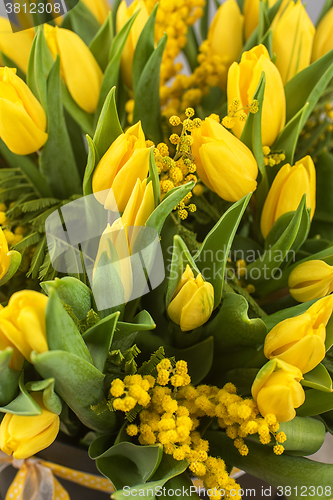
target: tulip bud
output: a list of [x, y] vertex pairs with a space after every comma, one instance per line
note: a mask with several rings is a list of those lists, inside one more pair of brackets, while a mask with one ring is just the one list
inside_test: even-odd
[[287, 319], [277, 324], [268, 334], [265, 339], [264, 352], [265, 356], [269, 359], [277, 358], [298, 368], [303, 373], [307, 373], [313, 369], [324, 359], [326, 351], [325, 345], [326, 335], [326, 326], [332, 313], [333, 307], [333, 296], [329, 296], [318, 301], [314, 304], [304, 313], [298, 316]]
[[301, 406], [305, 400], [305, 394], [300, 382], [303, 378], [301, 371], [297, 368], [279, 359], [274, 359], [265, 364], [258, 373], [252, 387], [252, 395], [257, 404], [259, 410], [263, 417], [269, 414], [274, 414], [279, 422], [286, 422], [292, 420], [296, 414], [295, 409]]
[[312, 62], [317, 60], [333, 49], [333, 41], [332, 37], [333, 25], [333, 6], [326, 14], [320, 22], [317, 28], [316, 33], [314, 38], [312, 54]]
[[123, 0], [118, 7], [116, 18], [116, 28], [118, 33], [121, 29], [136, 11], [140, 9], [140, 11], [135, 20], [132, 26], [124, 48], [122, 52], [121, 63], [121, 69], [124, 82], [127, 87], [131, 89], [132, 87], [132, 71], [133, 59], [136, 46], [141, 33], [149, 17], [148, 11], [146, 5], [143, 0], [136, 0], [127, 7], [125, 0]]
[[[2, 331], [0, 326], [0, 351], [3, 351], [8, 348], [11, 348], [12, 352], [11, 358], [8, 366], [12, 369], [19, 371], [22, 369], [24, 358], [22, 355], [14, 345], [6, 336]], [[3, 306], [0, 306], [0, 312], [3, 308]]]
[[46, 409], [43, 403], [43, 397], [42, 393], [32, 393], [31, 396], [41, 408], [41, 414], [34, 416], [23, 416], [6, 413], [0, 425], [0, 448], [5, 454], [12, 455], [16, 459], [25, 459], [32, 456], [51, 445], [56, 438], [59, 431], [60, 421], [59, 416]]
[[[245, 0], [243, 10], [245, 21], [245, 39], [247, 40], [258, 25], [259, 19], [259, 8], [260, 0]], [[271, 8], [275, 4], [277, 0], [268, 0], [268, 7]]]
[[103, 73], [94, 57], [87, 46], [79, 36], [72, 31], [57, 27], [53, 27], [48, 24], [44, 24], [44, 33], [46, 41], [54, 60], [59, 53], [60, 59], [60, 69], [61, 75], [73, 99], [82, 109], [88, 113], [95, 113], [97, 106], [103, 77]]
[[305, 302], [323, 297], [330, 294], [333, 290], [333, 267], [320, 260], [312, 260], [300, 264], [290, 273], [288, 283], [290, 293], [294, 299], [300, 302]]
[[228, 69], [233, 62], [237, 60], [242, 50], [243, 44], [243, 27], [244, 19], [236, 0], [226, 0], [218, 9], [210, 26], [208, 34], [209, 50], [210, 55], [221, 57], [221, 65], [219, 74], [220, 82], [220, 86], [225, 89], [226, 85]]
[[0, 226], [0, 287], [12, 278], [18, 269], [21, 263], [22, 257], [20, 253], [14, 250], [8, 251], [8, 243], [4, 232]]
[[258, 167], [255, 159], [250, 149], [219, 123], [210, 118], [206, 118], [202, 123], [201, 127], [192, 131], [193, 142], [192, 147], [192, 153], [194, 156], [198, 174], [203, 183], [225, 200], [234, 202], [240, 199], [250, 192], [254, 192], [257, 186], [256, 180], [258, 173]]
[[108, 0], [82, 0], [82, 1], [85, 5], [92, 13], [97, 20], [102, 25], [105, 21], [109, 12], [110, 12], [110, 7], [107, 1]]
[[290, 0], [288, 4], [283, 2], [271, 26], [273, 34], [273, 51], [276, 55], [276, 64], [280, 72], [284, 85], [297, 74], [310, 65], [313, 42], [315, 34], [315, 28], [300, 0], [296, 2]]
[[155, 208], [154, 195], [152, 182], [147, 183], [146, 179], [142, 180], [138, 179], [121, 218], [122, 222], [125, 226], [144, 226], [148, 218]]
[[[104, 155], [95, 169], [92, 182], [92, 188], [98, 201], [103, 204], [106, 209], [123, 212], [129, 200], [137, 180], [143, 181], [147, 176], [149, 168], [149, 150], [146, 146], [144, 133], [141, 126], [141, 122], [138, 122], [117, 138]], [[114, 207], [114, 200], [116, 201], [117, 207]], [[98, 192], [111, 190], [107, 193]]]
[[310, 216], [312, 220], [314, 214], [316, 202], [316, 175], [314, 163], [309, 155], [299, 161], [292, 167], [288, 164], [284, 165], [277, 174], [272, 184], [265, 202], [261, 218], [261, 230], [265, 239], [278, 218], [284, 214], [292, 211], [296, 211], [304, 194], [306, 194], [306, 206], [311, 209]]
[[38, 292], [29, 290], [25, 290], [14, 293], [9, 300], [8, 305], [0, 311], [0, 331], [23, 355], [29, 362], [32, 350], [38, 353], [48, 351], [45, 323], [45, 313], [46, 305], [48, 300], [46, 296]]
[[19, 32], [13, 33], [10, 22], [6, 18], [0, 17], [0, 51], [9, 58], [25, 73], [27, 73], [28, 63], [31, 49], [35, 33], [34, 29], [26, 30]]
[[[240, 64], [235, 63], [229, 68], [227, 90], [229, 108], [235, 100], [239, 103], [239, 109], [246, 108], [242, 111], [248, 114], [250, 105], [260, 80], [263, 71], [265, 74], [265, 87], [262, 111], [262, 142], [264, 146], [271, 146], [275, 141], [278, 135], [284, 127], [286, 116], [286, 102], [283, 83], [279, 72], [276, 66], [271, 62], [268, 51], [264, 45], [259, 45], [248, 51], [243, 53]], [[238, 119], [236, 110], [233, 129], [232, 130], [237, 137], [240, 137], [245, 125], [245, 120]]]
[[214, 287], [209, 283], [204, 281], [200, 273], [194, 279], [194, 275], [189, 265], [187, 265], [185, 270], [175, 291], [168, 307], [168, 315], [173, 322], [179, 325], [182, 331], [188, 331], [197, 328], [207, 322], [213, 312], [214, 300]]
[[10, 150], [14, 153], [20, 155], [25, 155], [30, 154], [38, 150], [44, 145], [47, 140], [48, 136], [46, 132], [46, 115], [41, 105], [25, 83], [16, 74], [16, 69], [5, 68], [0, 68], [0, 136]]

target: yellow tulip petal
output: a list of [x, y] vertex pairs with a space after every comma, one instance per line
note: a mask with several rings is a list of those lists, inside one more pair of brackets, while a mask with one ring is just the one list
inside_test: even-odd
[[168, 314], [171, 320], [175, 323], [179, 325], [181, 324], [182, 308], [183, 310], [184, 305], [188, 303], [193, 297], [197, 290], [197, 286], [193, 281], [189, 281], [185, 283], [178, 293], [170, 303], [168, 307]]
[[6, 18], [0, 17], [0, 48], [1, 52], [11, 59], [24, 73], [27, 73], [28, 63], [33, 40], [35, 34], [34, 29], [26, 30], [20, 32], [14, 33], [12, 31], [10, 22]]
[[20, 442], [17, 448], [13, 453], [13, 457], [18, 460], [28, 458], [36, 454], [40, 451], [50, 446], [55, 440], [59, 432], [60, 422], [59, 416], [49, 427], [38, 434], [28, 441], [24, 441]]
[[[40, 353], [48, 351], [48, 347], [47, 342], [45, 328], [45, 309], [40, 309], [36, 307], [26, 307], [21, 310], [18, 316], [17, 321], [19, 327], [28, 340], [32, 351], [37, 351], [35, 352]], [[30, 335], [33, 330], [34, 334]]]
[[110, 12], [110, 7], [107, 1], [108, 0], [82, 0], [82, 1], [91, 12], [101, 25], [104, 24], [105, 21], [109, 12]]
[[317, 60], [333, 49], [333, 40], [332, 36], [333, 22], [333, 6], [326, 14], [320, 22], [317, 28], [316, 33], [314, 38], [312, 56], [312, 62]]
[[134, 224], [136, 226], [144, 226], [146, 223], [149, 217], [155, 208], [155, 202], [154, 198], [153, 185], [151, 180], [145, 188], [144, 194], [141, 205], [138, 210], [136, 216]]
[[318, 335], [310, 334], [305, 337], [295, 344], [286, 349], [283, 353], [279, 354], [279, 359], [299, 368], [303, 373], [307, 373], [313, 369], [325, 358], [326, 350], [324, 342]]
[[274, 414], [279, 422], [286, 422], [292, 420], [296, 414], [293, 404], [291, 390], [287, 387], [283, 385], [276, 385], [274, 386], [266, 387], [262, 388], [258, 394], [257, 403], [260, 413], [264, 416], [271, 413]]
[[[214, 302], [214, 288], [209, 282], [204, 282], [206, 283], [197, 290], [189, 302], [183, 307], [180, 319], [180, 327], [182, 331], [189, 331], [197, 328], [207, 322], [213, 312]], [[183, 288], [187, 286], [186, 284]]]
[[0, 313], [0, 330], [9, 340], [23, 355], [26, 359], [30, 360], [31, 348], [24, 335], [23, 332], [18, 329], [9, 321], [3, 317], [3, 310]]

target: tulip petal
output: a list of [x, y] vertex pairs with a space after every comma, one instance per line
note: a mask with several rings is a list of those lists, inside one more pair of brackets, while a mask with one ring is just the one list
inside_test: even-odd
[[170, 303], [168, 307], [168, 314], [171, 320], [175, 323], [179, 325], [181, 324], [182, 308], [183, 310], [184, 305], [188, 303], [192, 298], [198, 289], [197, 286], [194, 281], [189, 281], [183, 285], [179, 292]]
[[23, 355], [26, 359], [30, 360], [31, 349], [29, 344], [26, 339], [23, 333], [18, 329], [9, 321], [3, 317], [4, 309], [0, 313], [0, 330], [3, 334]]
[[190, 301], [183, 307], [180, 320], [180, 327], [182, 331], [189, 331], [197, 328], [207, 322], [213, 312], [214, 302], [214, 288], [209, 282], [204, 282], [206, 283], [197, 290]]
[[287, 387], [283, 385], [273, 385], [275, 386], [265, 387], [258, 392], [257, 403], [260, 413], [264, 416], [271, 413], [274, 414], [279, 422], [287, 422], [293, 419], [296, 414], [293, 404], [291, 390]]
[[34, 29], [26, 30], [19, 32], [13, 33], [9, 20], [3, 17], [0, 17], [0, 48], [1, 52], [11, 59], [24, 73], [27, 73], [28, 63], [33, 40], [35, 34]]
[[34, 455], [40, 451], [50, 446], [55, 440], [59, 432], [60, 422], [59, 418], [48, 427], [28, 441], [24, 441], [20, 442], [17, 448], [13, 453], [13, 457], [16, 459], [25, 459], [30, 457]]
[[303, 374], [308, 372], [315, 368], [324, 358], [326, 353], [326, 350], [324, 342], [318, 335], [310, 334], [305, 337], [295, 344], [288, 347], [282, 353], [278, 355], [279, 359], [299, 368]]
[[153, 185], [151, 180], [146, 187], [144, 193], [143, 199], [139, 208], [137, 212], [134, 224], [136, 226], [144, 226], [152, 212], [154, 211], [155, 207], [155, 202], [154, 198]]

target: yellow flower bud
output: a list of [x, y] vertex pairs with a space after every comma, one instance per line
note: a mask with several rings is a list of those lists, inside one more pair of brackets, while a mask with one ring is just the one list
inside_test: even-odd
[[110, 6], [107, 0], [82, 0], [82, 1], [85, 5], [92, 13], [101, 25], [104, 23], [110, 10]]
[[209, 283], [204, 281], [200, 273], [196, 279], [189, 265], [187, 265], [175, 292], [168, 307], [168, 314], [172, 321], [179, 325], [182, 331], [187, 331], [192, 330], [202, 325], [207, 322], [213, 312], [214, 300], [214, 291], [213, 286]]
[[[227, 87], [228, 101], [229, 107], [236, 98], [240, 103], [240, 108], [245, 107], [244, 111], [248, 114], [250, 109], [246, 108], [251, 104], [255, 92], [260, 80], [263, 71], [265, 74], [265, 88], [262, 112], [262, 141], [264, 146], [271, 146], [275, 141], [285, 124], [286, 114], [286, 102], [283, 83], [279, 72], [276, 66], [271, 62], [268, 51], [264, 45], [260, 45], [255, 47], [248, 51], [243, 53], [240, 64], [234, 63], [230, 68], [228, 75], [228, 83]], [[239, 119], [237, 113], [235, 116], [235, 122], [232, 130], [237, 137], [240, 137], [245, 125], [245, 121]]]
[[208, 37], [210, 55], [214, 56], [216, 55], [220, 57], [223, 65], [219, 77], [223, 88], [226, 88], [227, 74], [228, 70], [231, 64], [239, 58], [243, 45], [243, 27], [244, 19], [236, 0], [228, 0], [219, 7], [209, 28]]
[[6, 337], [29, 362], [32, 350], [38, 353], [48, 351], [45, 322], [45, 312], [48, 298], [44, 295], [35, 291], [28, 290], [24, 290], [14, 293], [9, 300], [8, 305], [0, 311], [0, 330], [2, 335]]
[[[260, 0], [245, 0], [243, 10], [244, 15], [245, 19], [245, 39], [247, 40], [258, 25], [259, 17], [259, 8]], [[270, 9], [274, 4], [275, 4], [277, 0], [268, 0], [268, 5]]]
[[304, 194], [306, 194], [306, 206], [312, 210], [310, 216], [312, 220], [315, 211], [316, 201], [316, 175], [314, 163], [310, 156], [307, 156], [299, 161], [292, 167], [288, 164], [284, 165], [277, 174], [272, 184], [265, 202], [261, 218], [261, 230], [265, 239], [278, 218], [285, 213], [297, 210], [298, 207]]
[[290, 274], [288, 284], [292, 297], [299, 302], [305, 302], [323, 297], [330, 294], [333, 290], [333, 267], [320, 260], [312, 260], [299, 264]]
[[331, 316], [333, 308], [333, 296], [329, 296], [321, 299], [314, 304], [304, 313], [298, 316], [287, 319], [279, 323], [270, 331], [266, 337], [264, 347], [264, 354], [269, 359], [277, 358], [300, 369], [302, 373], [307, 373], [313, 369], [324, 359], [326, 351], [325, 345], [326, 335], [326, 326]]
[[16, 74], [16, 69], [5, 68], [0, 68], [0, 136], [10, 150], [14, 153], [20, 155], [25, 155], [33, 153], [42, 147], [47, 140], [48, 136], [45, 132], [46, 128], [46, 115], [41, 105], [24, 82]]
[[251, 151], [237, 138], [220, 124], [213, 119], [207, 118], [202, 122], [201, 127], [192, 131], [192, 136], [194, 140], [192, 147], [192, 152], [194, 156], [198, 174], [203, 183], [210, 189], [216, 193], [225, 200], [234, 202], [240, 199], [250, 192], [254, 192], [257, 186], [256, 180], [258, 173], [258, 167], [255, 159]]
[[273, 33], [273, 51], [276, 55], [276, 64], [281, 74], [284, 85], [297, 74], [310, 65], [313, 42], [315, 34], [315, 28], [306, 11], [304, 6], [300, 0], [295, 2], [291, 0], [287, 3], [283, 2], [271, 26]]
[[312, 62], [317, 60], [333, 49], [333, 40], [332, 36], [333, 26], [333, 6], [326, 14], [320, 22], [317, 28], [316, 33], [314, 38], [312, 54]]
[[129, 35], [122, 53], [121, 64], [121, 69], [124, 82], [127, 87], [131, 89], [132, 87], [132, 68], [134, 52], [141, 33], [148, 19], [149, 15], [145, 2], [142, 0], [136, 0], [127, 7], [125, 0], [123, 0], [118, 7], [116, 18], [116, 28], [118, 33], [125, 24], [136, 11], [140, 9], [140, 11], [135, 20], [131, 28]]
[[82, 109], [88, 113], [95, 113], [98, 103], [103, 74], [97, 62], [89, 49], [80, 37], [72, 31], [57, 27], [53, 27], [48, 24], [44, 24], [44, 33], [46, 41], [54, 59], [60, 54], [60, 67], [61, 75], [73, 99]]
[[258, 373], [256, 378], [252, 386], [252, 395], [258, 406], [259, 411], [264, 417], [268, 414], [274, 414], [279, 422], [286, 422], [292, 420], [296, 414], [295, 409], [301, 406], [305, 400], [305, 394], [300, 382], [303, 377], [301, 371], [295, 367], [278, 359], [267, 362]]
[[[92, 187], [96, 197], [104, 205], [106, 209], [117, 210], [123, 212], [129, 200], [137, 180], [143, 181], [147, 176], [149, 168], [149, 148], [146, 147], [144, 134], [141, 126], [141, 122], [138, 122], [121, 135], [114, 141], [97, 166], [94, 173], [92, 183]], [[112, 189], [107, 193], [98, 192]], [[114, 208], [114, 198], [118, 206]]]
[[46, 409], [43, 403], [43, 398], [42, 393], [31, 393], [32, 397], [40, 407], [42, 411], [41, 415], [31, 416], [22, 416], [6, 413], [0, 425], [0, 448], [5, 454], [12, 455], [16, 459], [25, 459], [32, 456], [51, 445], [56, 438], [59, 431], [60, 420], [58, 416]]
[[9, 58], [25, 73], [27, 72], [29, 58], [33, 40], [35, 35], [34, 29], [30, 29], [15, 33], [13, 33], [9, 20], [0, 16], [0, 51]]

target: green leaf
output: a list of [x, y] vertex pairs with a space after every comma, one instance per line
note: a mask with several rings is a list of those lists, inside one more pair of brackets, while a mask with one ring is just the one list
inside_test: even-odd
[[110, 11], [104, 23], [91, 41], [89, 47], [89, 48], [102, 70], [105, 71], [109, 61], [109, 56], [111, 44], [114, 36], [113, 29], [113, 25], [112, 12]]
[[162, 141], [163, 137], [160, 123], [161, 119], [160, 92], [159, 94], [160, 84], [160, 68], [163, 54], [167, 40], [167, 36], [165, 34], [159, 41], [156, 48], [150, 57], [142, 72], [134, 93], [135, 105], [133, 115], [133, 123], [141, 120], [143, 129], [147, 138], [150, 139], [157, 144]]
[[44, 235], [37, 245], [35, 250], [33, 256], [29, 270], [27, 274], [27, 277], [31, 277], [30, 276], [34, 279], [36, 279], [38, 275], [40, 267], [42, 264], [44, 259], [47, 246], [46, 236], [44, 233]]
[[155, 47], [155, 38], [154, 34], [155, 30], [155, 22], [158, 5], [155, 5], [145, 25], [142, 30], [139, 38], [136, 45], [134, 53], [132, 71], [133, 89], [135, 94], [141, 75], [148, 61], [154, 51]]
[[60, 199], [65, 199], [69, 197], [73, 194], [79, 194], [82, 190], [79, 176], [75, 160], [66, 127], [61, 101], [60, 78], [60, 61], [58, 57], [50, 73], [48, 80], [48, 130], [49, 138], [45, 145], [42, 149], [40, 157], [40, 165], [41, 171], [45, 176], [52, 187], [53, 194]]
[[312, 112], [323, 92], [333, 76], [333, 65], [332, 61], [333, 51], [331, 51], [294, 76], [285, 86], [287, 113], [286, 118], [287, 124], [308, 102], [309, 104], [303, 116], [301, 123], [301, 128], [302, 128]]
[[39, 415], [43, 412], [39, 406], [29, 394], [24, 384], [24, 376], [23, 371], [19, 378], [19, 395], [8, 404], [6, 406], [0, 407], [0, 412], [24, 416], [30, 416]]
[[120, 350], [123, 352], [130, 348], [134, 342], [136, 336], [139, 331], [149, 331], [155, 329], [156, 325], [154, 321], [150, 315], [147, 311], [143, 310], [135, 316], [131, 323], [118, 322], [116, 326], [116, 331], [115, 331], [112, 343], [112, 350]]
[[48, 113], [47, 82], [47, 77], [53, 65], [53, 59], [46, 42], [42, 25], [38, 29], [32, 45], [29, 60], [27, 74], [27, 84], [37, 98], [41, 103], [47, 115]]
[[13, 354], [13, 348], [8, 347], [0, 352], [0, 404], [2, 407], [6, 405], [16, 397], [18, 390], [18, 383], [20, 376], [20, 372], [9, 367], [10, 360]]
[[212, 284], [214, 288], [214, 309], [218, 306], [222, 298], [223, 290], [224, 277], [226, 265], [233, 239], [252, 194], [252, 192], [231, 206], [222, 216], [218, 222], [208, 234], [203, 242], [199, 251], [195, 256], [194, 259], [199, 269], [202, 270], [204, 278]]
[[192, 26], [188, 26], [188, 28], [186, 36], [187, 40], [186, 44], [183, 49], [183, 52], [186, 57], [192, 73], [193, 73], [198, 65], [198, 61], [197, 59], [199, 50], [199, 46], [195, 31]]
[[66, 110], [69, 114], [76, 122], [81, 128], [84, 134], [88, 134], [91, 136], [93, 135], [94, 127], [94, 115], [90, 114], [85, 111], [75, 102], [70, 93], [65, 83], [61, 80], [61, 87], [63, 104]]
[[192, 181], [184, 185], [174, 188], [169, 192], [169, 196], [165, 196], [162, 201], [155, 209], [148, 219], [146, 223], [146, 227], [151, 227], [159, 233], [161, 232], [164, 223], [169, 214], [171, 213], [188, 192], [192, 190], [194, 186], [194, 182]]
[[159, 205], [161, 198], [160, 185], [160, 181], [158, 173], [154, 156], [153, 148], [150, 149], [149, 158], [149, 177], [147, 183], [151, 180], [153, 184], [153, 188], [154, 196], [155, 208]]
[[100, 160], [117, 137], [123, 133], [119, 120], [115, 98], [116, 87], [113, 87], [108, 94], [99, 117], [93, 141], [95, 146]]
[[14, 250], [12, 250], [8, 252], [7, 256], [11, 257], [10, 258], [10, 263], [8, 268], [6, 272], [2, 278], [0, 280], [0, 286], [4, 285], [6, 283], [14, 276], [18, 269], [21, 263], [22, 257], [22, 255], [18, 252]]
[[311, 227], [311, 234], [315, 235], [320, 234], [321, 238], [326, 238], [332, 241], [333, 239], [333, 201], [331, 195], [333, 187], [333, 156], [330, 152], [325, 152], [318, 157], [316, 164], [316, 172], [317, 192], [316, 209], [313, 221]]
[[41, 238], [41, 234], [38, 232], [33, 232], [24, 238], [18, 243], [14, 245], [14, 248], [18, 250], [22, 251], [26, 248], [35, 244], [39, 242]]
[[92, 40], [96, 35], [100, 28], [100, 24], [91, 12], [86, 6], [83, 2], [78, 2], [77, 5], [68, 12], [68, 16], [71, 22], [74, 32], [79, 35], [86, 45], [89, 45]]
[[52, 378], [47, 379], [39, 381], [30, 382], [26, 384], [26, 388], [28, 391], [35, 392], [43, 391], [43, 402], [46, 408], [53, 413], [59, 415], [62, 411], [62, 404], [60, 399], [54, 391], [55, 380]]
[[305, 391], [306, 399], [302, 406], [298, 408], [296, 412], [298, 416], [304, 416], [302, 417], [311, 416], [316, 416], [322, 413], [333, 410], [333, 393], [323, 393], [321, 390], [311, 389]]
[[49, 294], [49, 299], [47, 303], [45, 318], [46, 322], [46, 330], [48, 346], [50, 350], [59, 350], [68, 352], [81, 358], [87, 362], [92, 364], [93, 360], [86, 345], [73, 320], [65, 310], [60, 299], [55, 289], [50, 287]]
[[321, 421], [307, 417], [295, 417], [294, 419], [288, 422], [280, 423], [279, 433], [281, 431], [285, 433], [287, 437], [287, 441], [283, 445], [286, 451], [289, 454], [300, 456], [311, 455], [317, 452], [321, 447], [324, 441], [326, 432], [325, 426]]
[[104, 371], [106, 361], [111, 348], [111, 344], [119, 315], [119, 312], [115, 312], [100, 321], [95, 325], [86, 331], [83, 338], [89, 350], [96, 368], [103, 373]]
[[71, 306], [72, 309], [76, 317], [80, 320], [85, 318], [91, 309], [91, 291], [86, 285], [79, 280], [73, 277], [66, 276], [60, 279], [55, 277], [55, 280], [43, 282], [40, 284], [42, 288], [47, 295], [50, 295], [51, 289], [55, 289], [60, 300]]
[[83, 183], [83, 192], [84, 196], [92, 194], [92, 178], [95, 167], [97, 160], [98, 154], [95, 146], [93, 141], [91, 137], [87, 136], [88, 148], [89, 150], [87, 164], [85, 171]]
[[[285, 126], [278, 136], [272, 148], [273, 150], [278, 151], [284, 151], [286, 157], [285, 162], [293, 165], [295, 152], [298, 140], [304, 124], [304, 117], [306, 113], [310, 103], [306, 103], [290, 120]], [[274, 167], [272, 173], [276, 173], [276, 169]]]
[[115, 428], [116, 420], [115, 414], [106, 409], [102, 409], [95, 412], [91, 407], [96, 405], [97, 407], [105, 401], [104, 392], [104, 375], [91, 364], [79, 357], [71, 353], [64, 351], [51, 351], [39, 354], [32, 353], [31, 358], [36, 369], [43, 378], [55, 378], [55, 390], [73, 411], [81, 421], [85, 425], [92, 430], [102, 433], [113, 432]]
[[327, 370], [323, 364], [319, 364], [318, 366], [308, 373], [304, 374], [304, 378], [301, 382], [303, 386], [312, 388], [321, 391], [329, 393], [333, 393], [332, 386], [332, 380]]

